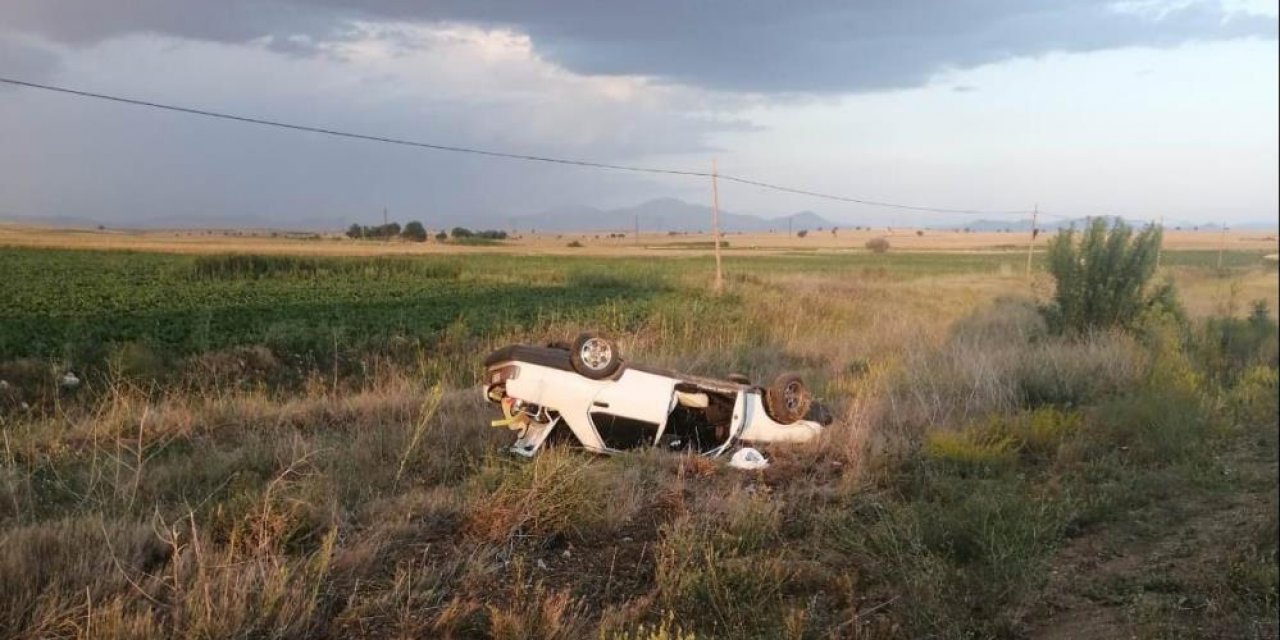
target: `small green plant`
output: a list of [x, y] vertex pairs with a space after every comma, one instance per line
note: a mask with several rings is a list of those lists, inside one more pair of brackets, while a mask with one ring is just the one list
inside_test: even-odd
[[926, 434], [925, 451], [927, 458], [955, 469], [960, 473], [983, 472], [1010, 468], [1016, 461], [1015, 441], [1012, 437], [989, 430], [972, 428], [959, 430], [932, 430]]

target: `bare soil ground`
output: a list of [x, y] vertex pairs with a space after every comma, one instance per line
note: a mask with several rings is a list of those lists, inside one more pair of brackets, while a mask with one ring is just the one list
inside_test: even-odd
[[1232, 565], [1275, 534], [1277, 460], [1273, 448], [1243, 445], [1225, 453], [1222, 469], [1227, 487], [1175, 493], [1128, 514], [1131, 526], [1110, 526], [1085, 533], [1064, 546], [1057, 555], [1031, 637], [1046, 640], [1078, 638], [1108, 639], [1161, 637], [1247, 638], [1276, 638], [1279, 631], [1274, 623], [1259, 621], [1247, 611], [1234, 611], [1225, 606], [1229, 590], [1242, 588], [1232, 580]]

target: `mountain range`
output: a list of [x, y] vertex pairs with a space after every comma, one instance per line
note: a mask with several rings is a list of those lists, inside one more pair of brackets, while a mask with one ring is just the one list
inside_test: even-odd
[[[674, 198], [661, 198], [647, 201], [634, 206], [611, 209], [602, 209], [581, 205], [562, 206], [531, 214], [514, 216], [506, 220], [507, 226], [519, 230], [555, 232], [578, 231], [630, 231], [638, 225], [642, 231], [708, 232], [712, 221], [712, 209], [708, 206], [688, 203]], [[723, 232], [761, 232], [791, 228], [795, 230], [825, 228], [837, 224], [811, 211], [803, 211], [777, 218], [768, 218], [720, 210], [720, 227]]]
[[[711, 228], [712, 207], [688, 203], [674, 198], [659, 198], [628, 207], [604, 209], [582, 205], [566, 205], [528, 214], [510, 215], [476, 213], [391, 215], [391, 220], [403, 223], [415, 218], [431, 229], [446, 229], [460, 227], [530, 232], [584, 232], [588, 231], [629, 232], [638, 225], [642, 231], [706, 232]], [[114, 228], [187, 229], [221, 228], [334, 231], [344, 229], [352, 223], [377, 224], [381, 222], [381, 215], [359, 217], [336, 215], [321, 215], [283, 221], [264, 215], [211, 214], [207, 215], [168, 216], [122, 221], [103, 222], [87, 217], [61, 215], [55, 216], [39, 216], [0, 214], [0, 221], [68, 227], [95, 227], [102, 225]], [[825, 228], [838, 225], [811, 211], [803, 211], [775, 219], [720, 210], [720, 225], [723, 232], [757, 232], [788, 229], [788, 219], [793, 230]]]
[[[508, 214], [464, 213], [444, 214], [392, 213], [391, 219], [403, 223], [416, 219], [432, 230], [459, 227], [526, 232], [630, 232], [638, 225], [642, 232], [706, 232], [710, 229], [712, 213], [709, 206], [689, 203], [675, 198], [657, 198], [632, 206], [607, 209], [578, 204], [560, 206], [532, 213], [512, 215]], [[313, 231], [335, 231], [344, 229], [352, 223], [377, 224], [381, 222], [381, 212], [370, 215], [319, 214], [283, 220], [267, 215], [240, 214], [172, 215], [159, 217], [102, 221], [83, 216], [62, 215], [46, 216], [18, 215], [0, 212], [0, 221], [49, 226], [92, 228], [102, 225], [113, 228], [166, 229], [263, 229]], [[775, 217], [742, 214], [720, 210], [720, 227], [725, 233], [815, 230], [836, 227], [868, 226], [869, 222], [838, 222], [808, 210]], [[972, 231], [1028, 231], [1033, 224], [1030, 218], [1016, 220], [978, 219], [929, 223], [917, 220], [914, 225], [946, 229], [968, 229]], [[1088, 218], [1040, 220], [1038, 224], [1044, 231], [1070, 227], [1083, 228]], [[1233, 230], [1275, 230], [1278, 224], [1272, 221], [1231, 224]], [[1222, 228], [1217, 223], [1204, 223], [1195, 228], [1206, 231]], [[1146, 220], [1127, 220], [1131, 225], [1140, 226], [1147, 224]]]

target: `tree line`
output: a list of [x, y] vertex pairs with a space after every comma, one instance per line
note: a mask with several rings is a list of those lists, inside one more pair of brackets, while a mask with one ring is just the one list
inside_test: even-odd
[[[353, 223], [344, 234], [349, 238], [358, 239], [390, 240], [398, 237], [407, 241], [424, 242], [429, 238], [428, 233], [422, 222], [414, 220], [407, 223], [402, 227], [398, 222], [369, 226]], [[507, 232], [499, 230], [473, 230], [462, 227], [455, 227], [450, 232], [440, 231], [434, 237], [439, 241], [445, 241], [449, 239], [460, 240], [480, 239], [485, 240], [503, 240], [508, 238]]]

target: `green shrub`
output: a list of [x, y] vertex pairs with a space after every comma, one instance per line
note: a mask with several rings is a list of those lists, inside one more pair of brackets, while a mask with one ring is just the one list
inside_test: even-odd
[[1117, 326], [1132, 326], [1146, 310], [1155, 306], [1170, 306], [1174, 301], [1171, 284], [1154, 289], [1150, 286], [1162, 238], [1160, 229], [1152, 224], [1136, 234], [1122, 221], [1118, 220], [1108, 229], [1106, 219], [1098, 218], [1093, 220], [1078, 239], [1074, 228], [1059, 232], [1048, 244], [1049, 271], [1057, 282], [1053, 302], [1044, 311], [1053, 328], [1059, 331], [1079, 332]]
[[410, 221], [405, 226], [400, 235], [405, 239], [417, 242], [423, 242], [427, 240], [428, 235], [426, 230], [420, 221]]
[[1239, 424], [1255, 427], [1264, 427], [1274, 441], [1276, 433], [1276, 426], [1280, 419], [1280, 379], [1275, 368], [1256, 366], [1243, 373], [1227, 394], [1227, 403], [1233, 419]]
[[1193, 351], [1201, 367], [1215, 380], [1224, 384], [1230, 384], [1242, 374], [1258, 366], [1275, 368], [1280, 357], [1280, 342], [1277, 335], [1278, 327], [1264, 301], [1255, 301], [1251, 314], [1247, 318], [1219, 317], [1210, 319], [1200, 333], [1193, 338]]
[[1210, 414], [1202, 398], [1178, 389], [1149, 388], [1143, 391], [1113, 399], [1100, 405], [1096, 411], [1091, 429], [1093, 436], [1091, 443], [1099, 454], [1120, 453], [1122, 457], [1132, 463], [1146, 465], [1164, 465], [1184, 460], [1200, 453], [1213, 432], [1216, 422]]

